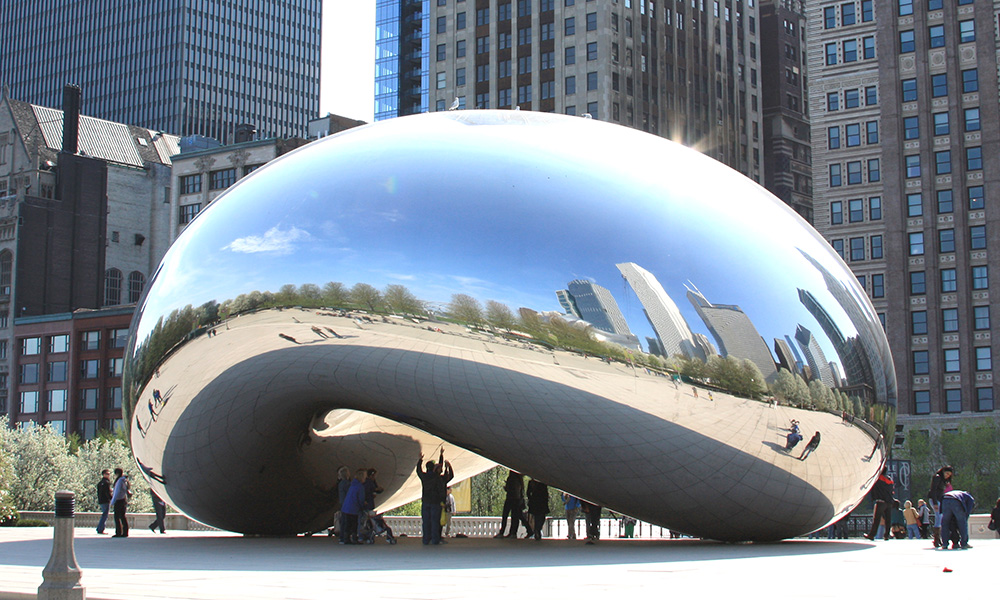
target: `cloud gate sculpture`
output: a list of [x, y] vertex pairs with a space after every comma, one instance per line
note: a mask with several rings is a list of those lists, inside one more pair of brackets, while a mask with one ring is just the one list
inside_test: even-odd
[[[583, 118], [518, 111], [428, 113], [360, 127], [305, 146], [244, 178], [199, 214], [168, 251], [135, 315], [126, 363], [126, 416], [135, 460], [155, 491], [193, 519], [227, 530], [255, 534], [291, 534], [319, 530], [333, 523], [337, 467], [376, 467], [384, 489], [377, 508], [384, 511], [418, 498], [417, 458], [444, 449], [461, 480], [499, 463], [608, 508], [694, 536], [723, 540], [777, 540], [813, 531], [847, 514], [867, 492], [887, 453], [881, 437], [895, 427], [896, 389], [889, 349], [876, 314], [854, 274], [815, 231], [757, 184], [695, 151], [642, 132]], [[791, 420], [799, 421], [804, 441], [789, 451], [784, 448]], [[816, 431], [821, 433], [819, 447], [802, 459], [803, 450]]]

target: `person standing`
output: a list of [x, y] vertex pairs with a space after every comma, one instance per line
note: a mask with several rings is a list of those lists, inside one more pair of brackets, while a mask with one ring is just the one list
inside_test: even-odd
[[904, 504], [903, 515], [906, 523], [907, 539], [920, 539], [920, 516], [918, 510], [912, 506], [912, 502], [908, 499]]
[[96, 485], [96, 489], [98, 504], [101, 509], [101, 515], [96, 530], [98, 534], [104, 534], [111, 504], [112, 492], [112, 487], [110, 479], [110, 471], [107, 469], [103, 469], [101, 478]]
[[166, 504], [151, 488], [150, 493], [156, 519], [149, 527], [151, 531], [155, 532], [158, 528], [161, 534], [165, 534], [165, 526]]
[[579, 498], [563, 492], [562, 497], [564, 504], [566, 518], [568, 530], [568, 540], [576, 540], [576, 527], [575, 523], [580, 509], [581, 504]]
[[511, 531], [506, 537], [516, 538], [520, 523], [523, 523], [528, 532], [529, 537], [533, 534], [524, 514], [524, 489], [523, 476], [519, 473], [511, 470], [505, 483], [504, 487], [506, 495], [502, 513], [501, 527], [499, 533], [493, 537], [500, 538], [504, 537], [508, 515], [511, 519]]
[[119, 467], [114, 470], [116, 477], [111, 500], [113, 508], [114, 520], [116, 532], [113, 537], [117, 538], [128, 537], [129, 527], [126, 516], [128, 499], [131, 494], [128, 476], [124, 474], [123, 469]]
[[452, 518], [457, 509], [456, 500], [453, 494], [450, 486], [447, 487], [446, 498], [444, 508], [445, 522], [443, 536], [446, 537], [450, 537], [451, 533], [450, 529]]
[[357, 469], [341, 507], [341, 533], [340, 544], [359, 544], [358, 535], [359, 516], [364, 510], [365, 493], [364, 484], [367, 475], [366, 469]]
[[932, 478], [931, 488], [928, 494], [928, 499], [935, 514], [935, 520], [933, 530], [934, 539], [933, 546], [937, 548], [944, 544], [945, 546], [948, 542], [941, 539], [940, 535], [942, 524], [942, 517], [941, 504], [944, 494], [953, 489], [952, 482], [954, 471], [953, 467], [949, 466], [944, 466], [936, 472]]
[[921, 539], [926, 539], [929, 537], [932, 514], [930, 509], [926, 502], [922, 499], [919, 499], [917, 508], [920, 525], [920, 533]]
[[992, 525], [992, 529], [995, 533], [998, 538], [1000, 538], [1000, 499], [998, 499], [994, 507], [991, 512], [990, 516], [990, 520], [989, 524]]
[[444, 460], [443, 448], [438, 462], [427, 461], [425, 471], [422, 467], [423, 454], [418, 458], [417, 467], [417, 473], [422, 483], [422, 541], [424, 545], [437, 545], [441, 543], [441, 520], [442, 510], [446, 497], [447, 485], [454, 476], [451, 464]]
[[549, 499], [548, 486], [534, 478], [532, 478], [527, 487], [527, 499], [528, 511], [531, 516], [531, 526], [535, 540], [541, 540], [542, 534], [542, 530], [546, 517], [549, 512]]
[[602, 506], [598, 505], [582, 500], [581, 505], [582, 510], [585, 514], [587, 537], [586, 545], [593, 545], [600, 537], [600, 522]]
[[959, 540], [959, 545], [952, 544], [952, 549], [970, 549], [968, 531], [968, 519], [975, 504], [974, 498], [968, 492], [954, 489], [944, 494], [941, 505], [942, 509], [941, 533], [942, 549], [947, 549], [948, 542], [951, 537], [951, 527], [957, 528]]
[[877, 532], [883, 533], [885, 541], [889, 539], [891, 513], [893, 502], [893, 489], [894, 483], [888, 472], [888, 467], [883, 467], [882, 472], [873, 486], [871, 492], [875, 504], [872, 525], [870, 531], [863, 536], [871, 541], [877, 538]]

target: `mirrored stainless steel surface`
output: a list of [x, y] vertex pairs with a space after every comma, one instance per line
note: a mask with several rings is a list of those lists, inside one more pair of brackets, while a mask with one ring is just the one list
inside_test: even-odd
[[[814, 230], [759, 185], [699, 153], [652, 135], [593, 120], [523, 111], [458, 111], [401, 118], [344, 132], [302, 148], [252, 173], [207, 207], [178, 238], [155, 275], [134, 319], [126, 367], [126, 411], [134, 454], [155, 491], [193, 518], [221, 528], [250, 533], [279, 534], [319, 530], [333, 521], [337, 467], [376, 467], [385, 490], [377, 509], [385, 510], [420, 497], [414, 469], [419, 454], [434, 455], [442, 444], [462, 479], [499, 463], [619, 512], [697, 536], [726, 540], [775, 540], [806, 533], [842, 517], [862, 499], [886, 455], [881, 433], [894, 430], [896, 389], [889, 350], [876, 314], [849, 269]], [[789, 452], [785, 447], [791, 420], [798, 420], [804, 439]], [[819, 447], [800, 459], [815, 432], [821, 432]]]

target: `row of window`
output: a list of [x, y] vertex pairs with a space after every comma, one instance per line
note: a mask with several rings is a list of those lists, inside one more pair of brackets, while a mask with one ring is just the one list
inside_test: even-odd
[[[937, 25], [932, 25], [928, 27], [928, 48], [940, 48], [945, 46], [946, 42], [945, 25], [939, 24]], [[914, 53], [916, 49], [915, 30], [904, 30], [899, 32], [899, 49], [900, 53]], [[965, 20], [958, 23], [959, 29], [959, 43], [975, 42], [975, 22], [972, 20]]]
[[[846, 164], [846, 185], [858, 185], [864, 183], [864, 174], [867, 173], [867, 182], [876, 182], [880, 181], [880, 160], [876, 158], [872, 158], [865, 161], [848, 161]], [[844, 169], [845, 165], [840, 163], [833, 163], [829, 165], [829, 183], [830, 187], [839, 187], [844, 185]]]
[[[866, 145], [873, 145], [879, 143], [879, 126], [878, 121], [868, 121], [863, 124], [857, 123], [828, 127], [828, 149], [832, 150], [841, 148], [841, 142], [847, 147], [857, 147], [862, 145], [862, 124], [864, 127], [864, 139]], [[843, 129], [843, 141], [841, 135]]]
[[[857, 199], [851, 199], [847, 201], [847, 220], [851, 223], [856, 223], [864, 221], [865, 211], [865, 199], [859, 198]], [[872, 196], [868, 198], [868, 218], [872, 221], [877, 221], [882, 219], [881, 196]], [[831, 225], [838, 225], [844, 223], [844, 201], [832, 201], [830, 205]]]
[[[21, 356], [32, 356], [41, 354], [43, 339], [47, 341], [49, 354], [69, 351], [69, 334], [59, 334], [45, 337], [29, 337], [20, 339], [20, 348]], [[96, 350], [100, 349], [101, 330], [92, 330], [81, 332], [81, 350]], [[109, 348], [124, 348], [127, 341], [129, 330], [125, 328], [108, 330]]]
[[[832, 29], [838, 27], [838, 14], [840, 18], [839, 23], [840, 26], [850, 26], [858, 23], [857, 2], [850, 2], [835, 6], [824, 7], [824, 29]], [[872, 22], [874, 19], [874, 0], [862, 0], [860, 3], [860, 22]]]
[[[942, 333], [953, 333], [959, 331], [959, 317], [957, 308], [946, 308], [941, 310], [941, 327]], [[973, 326], [976, 331], [990, 330], [989, 305], [973, 306]], [[916, 335], [928, 335], [928, 316], [927, 311], [912, 311], [911, 316], [911, 334]]]
[[[47, 363], [46, 382], [63, 382], [67, 381], [68, 362], [64, 361], [55, 361]], [[26, 363], [20, 365], [20, 372], [19, 383], [25, 385], [38, 384], [41, 366], [39, 363]], [[94, 379], [100, 377], [100, 359], [95, 359], [80, 360], [80, 374], [83, 379]], [[124, 363], [124, 358], [110, 358], [107, 362], [107, 369], [106, 376], [111, 377], [121, 377]]]
[[[913, 15], [914, 7], [914, 0], [898, 0], [898, 12], [899, 16], [904, 16]], [[926, 10], [930, 11], [943, 10], [945, 0], [926, 0]], [[974, 3], [974, 0], [955, 0], [955, 5], [970, 5]]]
[[[969, 226], [969, 250], [985, 250], [987, 245], [986, 225]], [[939, 229], [938, 234], [938, 254], [952, 253], [956, 251], [955, 229]], [[909, 232], [910, 256], [923, 255], [925, 250], [924, 245], [924, 232]]]
[[[20, 393], [20, 414], [38, 413], [40, 406], [39, 400], [46, 399], [45, 412], [66, 412], [68, 402], [68, 390], [62, 389], [46, 390], [44, 397], [37, 391], [24, 391]], [[79, 410], [97, 410], [99, 390], [95, 388], [80, 389]], [[122, 387], [108, 387], [106, 391], [105, 401], [109, 409], [120, 409], [122, 405]]]
[[[936, 190], [936, 200], [938, 214], [947, 214], [952, 213], [954, 208], [953, 191], [950, 189]], [[924, 215], [923, 193], [912, 193], [906, 195], [907, 217], [919, 217]], [[982, 210], [985, 205], [983, 186], [970, 186], [967, 190], [967, 197], [969, 210]]]
[[[965, 171], [982, 171], [983, 163], [982, 146], [965, 147]], [[936, 175], [948, 174], [952, 173], [952, 161], [950, 149], [934, 152]], [[922, 173], [921, 158], [919, 154], [904, 156], [906, 178], [920, 178]]]
[[[963, 108], [963, 118], [964, 132], [972, 132], [981, 130], [981, 116], [979, 107]], [[932, 113], [933, 136], [951, 135], [951, 126], [949, 112]], [[911, 116], [903, 118], [903, 126], [904, 140], [914, 140], [920, 138], [920, 116]]]
[[[943, 352], [943, 365], [945, 373], [957, 373], [961, 371], [960, 349], [956, 348], [945, 348]], [[924, 375], [929, 374], [930, 370], [928, 350], [914, 350], [912, 353], [913, 375]], [[992, 370], [991, 347], [974, 347], [975, 371], [988, 371]]]
[[[982, 412], [994, 410], [993, 388], [989, 387], [975, 387], [976, 397], [976, 410]], [[960, 389], [945, 389], [945, 413], [958, 413], [962, 411], [962, 395]], [[930, 413], [930, 392], [926, 390], [916, 390], [914, 394], [914, 414], [922, 415]]]
[[[942, 97], [948, 96], [948, 77], [947, 73], [931, 74], [931, 94], [933, 98]], [[974, 68], [960, 71], [960, 75], [962, 83], [962, 93], [972, 93], [978, 91], [978, 69]], [[901, 81], [902, 100], [905, 102], [914, 102], [918, 100], [919, 96], [917, 82], [916, 78], [906, 79]]]
[[[877, 86], [866, 86], [863, 90], [855, 88], [841, 91], [831, 92], [827, 94], [827, 111], [836, 111], [841, 110], [842, 105], [844, 110], [861, 107], [862, 90], [863, 91], [865, 102], [865, 106], [874, 106], [878, 104], [878, 97]], [[843, 97], [843, 102], [841, 102], [841, 94]]]
[[839, 63], [851, 63], [860, 60], [876, 59], [876, 45], [875, 36], [865, 36], [860, 39], [860, 46], [858, 39], [845, 39], [838, 42], [830, 42], [825, 45], [825, 64], [830, 67]]
[[[106, 271], [105, 278], [105, 306], [116, 306], [122, 304], [122, 294], [123, 274], [118, 268], [111, 268]], [[145, 285], [145, 277], [141, 272], [133, 271], [128, 276], [127, 304], [137, 303], [140, 299]]]
[[835, 239], [831, 240], [831, 244], [836, 252], [843, 258], [852, 262], [857, 262], [866, 260], [866, 255], [872, 260], [877, 260], [883, 258], [883, 239], [882, 235], [872, 235], [867, 238], [867, 254], [866, 251], [866, 237], [849, 237], [847, 249], [845, 250], [845, 239]]
[[[909, 271], [910, 295], [922, 295], [926, 294], [927, 287], [926, 275], [926, 271]], [[988, 267], [984, 265], [971, 267], [972, 289], [977, 290], [981, 290], [988, 289]], [[957, 269], [940, 269], [941, 291], [956, 292], [958, 288], [957, 273]]]

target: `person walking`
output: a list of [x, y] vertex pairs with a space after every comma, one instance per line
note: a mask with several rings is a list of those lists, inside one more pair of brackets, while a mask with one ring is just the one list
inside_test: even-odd
[[871, 493], [875, 504], [872, 525], [869, 532], [863, 536], [870, 540], [875, 540], [880, 530], [880, 526], [884, 526], [881, 531], [884, 540], [888, 540], [893, 500], [893, 489], [894, 483], [888, 472], [888, 467], [883, 467], [882, 471], [872, 488]]
[[498, 538], [504, 537], [508, 515], [511, 519], [511, 532], [505, 536], [516, 539], [520, 523], [523, 523], [530, 537], [533, 533], [524, 514], [524, 487], [523, 476], [518, 472], [511, 470], [505, 483], [504, 487], [506, 495], [502, 513], [500, 532], [493, 537]]
[[158, 528], [161, 534], [165, 534], [165, 526], [166, 504], [151, 488], [150, 493], [156, 519], [149, 527], [151, 531], [155, 532]]
[[126, 516], [128, 499], [131, 495], [129, 480], [128, 476], [124, 474], [123, 469], [119, 467], [114, 470], [116, 477], [112, 495], [111, 502], [113, 509], [114, 520], [116, 533], [113, 537], [118, 538], [128, 537], [129, 531], [129, 526]]
[[576, 520], [580, 510], [581, 504], [579, 498], [563, 492], [562, 497], [564, 504], [565, 513], [568, 531], [568, 535], [567, 539], [572, 540], [576, 540]]
[[807, 444], [799, 458], [799, 460], [804, 460], [817, 448], [820, 443], [821, 439], [821, 435], [819, 431], [817, 431]]
[[98, 504], [101, 510], [101, 515], [96, 530], [98, 534], [104, 534], [111, 504], [112, 492], [112, 487], [110, 479], [110, 471], [107, 469], [103, 469], [101, 478], [96, 485], [96, 489]]
[[602, 506], [594, 504], [585, 500], [581, 500], [581, 509], [585, 514], [587, 537], [586, 545], [594, 545], [600, 538], [600, 522]]

